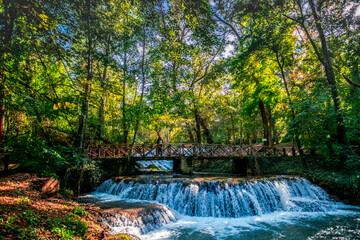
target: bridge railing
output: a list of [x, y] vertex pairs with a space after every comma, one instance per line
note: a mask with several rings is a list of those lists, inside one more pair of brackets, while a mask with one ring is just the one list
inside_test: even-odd
[[[201, 145], [197, 144], [166, 144], [162, 145], [150, 144], [138, 144], [133, 147], [131, 157], [142, 158], [173, 157], [178, 157], [182, 156], [191, 157], [219, 157], [242, 156], [247, 156], [251, 155], [258, 156], [267, 156], [280, 155], [295, 156], [300, 154], [295, 148], [291, 147], [276, 148], [260, 146], [249, 146], [231, 145], [209, 144], [205, 144]], [[90, 147], [87, 152], [87, 158], [127, 158], [130, 151], [130, 145], [102, 145], [100, 146]]]

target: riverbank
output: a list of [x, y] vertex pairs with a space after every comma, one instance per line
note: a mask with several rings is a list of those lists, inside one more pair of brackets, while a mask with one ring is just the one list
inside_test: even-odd
[[303, 167], [299, 158], [280, 157], [282, 158], [272, 158], [265, 160], [258, 159], [261, 165], [263, 165], [263, 172], [267, 174], [275, 174], [294, 175], [303, 177], [327, 191], [335, 200], [343, 202], [347, 204], [360, 206], [360, 171], [356, 168], [350, 169], [345, 167], [343, 168], [339, 168], [335, 171], [330, 169], [325, 166], [319, 166], [322, 161], [316, 158], [312, 158], [308, 157], [306, 160], [308, 164], [308, 168], [307, 169]]
[[42, 198], [39, 184], [44, 182], [47, 178], [40, 178], [35, 175], [27, 173], [19, 173], [9, 176], [0, 178], [0, 239], [92, 239], [124, 239], [128, 240], [132, 238], [126, 235], [111, 236], [111, 231], [109, 227], [100, 220], [99, 216], [100, 208], [87, 204], [80, 204], [68, 199], [63, 198], [59, 195], [51, 198]]
[[[291, 157], [278, 156], [274, 157], [249, 157], [249, 168], [250, 176], [264, 176], [283, 175], [303, 177], [326, 190], [335, 200], [343, 202], [347, 204], [360, 206], [360, 172], [356, 167], [352, 168], [347, 167], [339, 168], [336, 171], [332, 170], [324, 164], [324, 159], [321, 159], [320, 156], [314, 157], [307, 156], [308, 169], [304, 168], [302, 165], [299, 157]], [[217, 173], [231, 173], [232, 165], [230, 161], [218, 160], [206, 160], [201, 163], [197, 161], [194, 165], [194, 169], [197, 171], [205, 171], [216, 174]]]
[[[308, 239], [333, 238], [358, 239], [359, 208], [345, 205], [332, 200], [325, 191], [302, 178], [289, 176], [239, 178], [235, 176], [216, 177], [191, 175], [187, 177], [183, 176], [151, 176], [121, 177], [109, 179], [102, 183], [93, 194], [97, 198], [99, 203], [103, 202], [115, 211], [111, 210], [110, 215], [106, 217], [111, 227], [120, 232], [127, 232], [138, 236], [145, 240], [158, 239], [242, 239], [246, 240], [259, 239]], [[176, 221], [167, 221], [169, 214], [163, 214], [161, 206], [167, 208], [176, 216]], [[134, 205], [130, 210], [122, 204]], [[160, 206], [148, 208], [147, 204], [154, 204]], [[124, 211], [119, 208], [124, 207], [129, 210]], [[149, 224], [155, 226], [146, 229]], [[138, 216], [142, 211], [146, 214]]]

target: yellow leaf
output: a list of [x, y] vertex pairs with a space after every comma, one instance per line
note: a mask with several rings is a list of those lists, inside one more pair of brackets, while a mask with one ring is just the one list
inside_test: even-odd
[[62, 105], [62, 104], [60, 102], [57, 104], [60, 109]]
[[57, 104], [54, 104], [53, 106], [53, 110], [57, 110], [58, 108]]
[[71, 104], [69, 102], [65, 102], [65, 105], [69, 107]]

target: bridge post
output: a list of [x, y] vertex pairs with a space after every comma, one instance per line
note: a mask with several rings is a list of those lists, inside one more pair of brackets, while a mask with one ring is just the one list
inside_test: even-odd
[[174, 158], [173, 161], [173, 171], [177, 173], [191, 174], [192, 172], [192, 161], [191, 159], [187, 159], [185, 156], [181, 156], [178, 158]]

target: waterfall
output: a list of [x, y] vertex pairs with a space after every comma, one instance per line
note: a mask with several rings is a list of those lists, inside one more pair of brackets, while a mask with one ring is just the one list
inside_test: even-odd
[[155, 160], [151, 161], [137, 161], [142, 167], [142, 168], [146, 169], [147, 168], [151, 165], [153, 165], [157, 167], [158, 169], [163, 170], [172, 170], [173, 168], [173, 160]]
[[97, 190], [97, 192], [115, 195], [120, 199], [128, 199], [144, 200], [163, 204], [181, 214], [191, 216], [224, 218], [237, 218], [245, 216], [253, 216], [280, 211], [293, 212], [322, 212], [331, 211], [334, 206], [326, 192], [320, 188], [312, 184], [308, 180], [301, 178], [289, 178], [262, 180], [239, 181], [230, 179], [218, 180], [208, 181], [210, 180], [166, 179], [145, 179], [128, 178], [121, 179], [117, 182], [110, 179], [104, 182]]
[[146, 210], [135, 210], [133, 209], [121, 211], [122, 210], [116, 211], [104, 212], [100, 213], [102, 221], [110, 227], [116, 233], [128, 233], [138, 235], [144, 234], [148, 232], [158, 228], [176, 220], [176, 215], [170, 210], [165, 206], [157, 204], [149, 204], [146, 206], [141, 206], [141, 208]]

